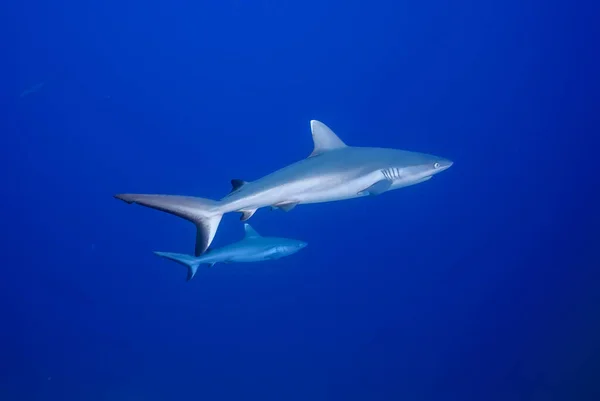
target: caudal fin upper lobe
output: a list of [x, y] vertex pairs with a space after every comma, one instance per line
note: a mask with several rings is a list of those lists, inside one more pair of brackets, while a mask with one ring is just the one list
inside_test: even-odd
[[154, 253], [159, 256], [168, 259], [185, 266], [188, 268], [187, 281], [191, 280], [195, 275], [201, 262], [201, 258], [183, 254], [164, 252], [155, 251]]
[[179, 217], [189, 221], [195, 224], [197, 231], [195, 246], [195, 256], [199, 256], [205, 252], [212, 242], [222, 218], [222, 213], [218, 211], [219, 202], [212, 200], [203, 198], [172, 195], [142, 194], [119, 194], [114, 197], [130, 204], [137, 204], [168, 213]]

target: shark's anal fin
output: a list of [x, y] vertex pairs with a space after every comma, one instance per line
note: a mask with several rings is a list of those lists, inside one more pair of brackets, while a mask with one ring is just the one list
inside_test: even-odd
[[385, 192], [389, 189], [392, 183], [392, 181], [385, 179], [378, 181], [369, 187], [359, 192], [360, 195], [364, 194], [373, 195], [375, 196]]
[[310, 157], [318, 155], [328, 151], [348, 147], [331, 129], [321, 122], [316, 120], [311, 120], [310, 122], [312, 135], [314, 146], [313, 152], [308, 156]]
[[298, 202], [281, 202], [283, 203], [279, 203], [272, 206], [272, 208], [278, 208], [286, 212], [290, 211], [298, 205]]
[[252, 209], [254, 210], [241, 210], [242, 216], [240, 216], [240, 220], [242, 221], [246, 221], [252, 217], [255, 213], [257, 209]]
[[211, 262], [213, 263], [209, 263], [208, 266], [210, 268], [211, 268], [217, 263], [215, 262]]

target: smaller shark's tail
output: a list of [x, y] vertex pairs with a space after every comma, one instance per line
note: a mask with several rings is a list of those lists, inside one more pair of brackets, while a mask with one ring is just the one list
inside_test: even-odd
[[195, 224], [197, 231], [195, 246], [195, 255], [198, 256], [205, 252], [210, 245], [215, 235], [222, 218], [222, 214], [219, 209], [219, 202], [213, 200], [195, 197], [171, 195], [137, 194], [119, 194], [114, 197], [130, 204], [134, 203], [165, 212], [185, 219]]
[[199, 266], [202, 262], [203, 257], [196, 257], [189, 255], [175, 253], [161, 252], [155, 251], [154, 253], [159, 256], [168, 259], [185, 266], [188, 268], [187, 281], [191, 280], [195, 275], [197, 271]]

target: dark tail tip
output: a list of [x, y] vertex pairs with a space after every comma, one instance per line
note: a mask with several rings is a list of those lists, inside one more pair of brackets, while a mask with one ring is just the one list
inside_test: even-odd
[[195, 272], [190, 268], [188, 268], [187, 271], [187, 276], [185, 281], [187, 282], [191, 281], [194, 276]]
[[118, 195], [114, 195], [114, 198], [118, 199], [127, 203], [127, 204], [131, 204], [135, 202], [134, 201], [131, 197], [126, 194], [116, 194]]

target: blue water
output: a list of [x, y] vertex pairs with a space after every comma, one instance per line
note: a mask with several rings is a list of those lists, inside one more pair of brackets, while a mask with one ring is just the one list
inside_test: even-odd
[[[598, 4], [554, 1], [451, 2], [341, 1], [227, 1], [201, 2], [26, 0], [2, 5], [2, 72], [0, 79], [0, 400], [102, 401], [241, 400], [476, 400], [600, 400], [600, 317], [600, 280], [597, 137], [599, 124]], [[156, 257], [151, 251], [192, 252], [194, 226], [167, 214], [119, 202], [111, 196], [124, 192], [180, 194], [218, 198], [230, 191], [230, 178], [253, 180], [308, 155], [312, 149], [309, 122], [313, 118], [328, 124], [348, 145], [392, 147], [434, 154], [454, 160], [454, 166], [426, 183], [366, 199], [298, 207], [289, 212], [260, 210], [249, 222], [261, 233], [305, 240], [310, 246], [289, 258], [264, 263], [219, 265], [185, 282], [185, 268]], [[219, 247], [243, 236], [239, 215], [226, 215], [213, 244]], [[40, 90], [20, 95], [41, 82]]]

